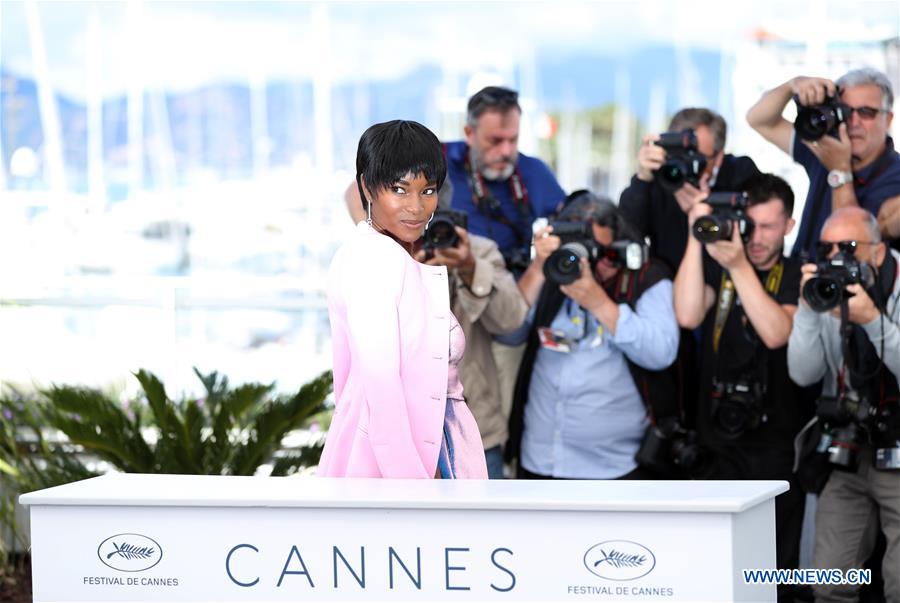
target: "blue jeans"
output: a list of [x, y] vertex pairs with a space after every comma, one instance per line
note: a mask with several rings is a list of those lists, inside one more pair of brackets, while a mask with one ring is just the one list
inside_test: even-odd
[[485, 451], [485, 455], [489, 479], [504, 479], [504, 466], [502, 446], [500, 444]]

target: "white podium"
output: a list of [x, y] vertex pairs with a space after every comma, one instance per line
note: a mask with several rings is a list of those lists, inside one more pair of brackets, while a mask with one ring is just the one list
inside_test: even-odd
[[775, 585], [745, 585], [741, 570], [775, 568], [774, 496], [787, 490], [787, 482], [500, 481], [374, 480], [112, 474], [20, 496], [20, 503], [30, 506], [34, 602], [92, 601], [270, 602], [281, 601], [775, 601]]

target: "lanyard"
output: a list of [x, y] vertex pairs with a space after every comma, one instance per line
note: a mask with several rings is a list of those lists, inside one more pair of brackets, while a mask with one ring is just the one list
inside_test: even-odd
[[[713, 351], [717, 355], [721, 338], [727, 318], [732, 308], [736, 294], [733, 282], [728, 275], [727, 271], [723, 270], [719, 291], [713, 335]], [[770, 271], [766, 280], [765, 288], [770, 295], [774, 296], [779, 291], [784, 269], [784, 263], [781, 259]]]
[[[464, 155], [464, 165], [474, 204], [484, 215], [509, 227], [513, 231], [520, 246], [525, 244], [528, 239], [521, 231], [502, 211], [499, 203], [490, 193], [481, 173], [473, 169], [468, 152]], [[526, 223], [530, 223], [530, 208], [527, 190], [523, 184], [518, 166], [515, 166], [514, 170], [508, 181], [514, 202], [520, 214]]]

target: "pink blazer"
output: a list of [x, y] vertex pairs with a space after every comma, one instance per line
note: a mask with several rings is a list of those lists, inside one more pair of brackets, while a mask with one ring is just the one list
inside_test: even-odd
[[328, 276], [327, 291], [332, 336], [334, 388], [336, 407], [318, 469], [319, 476], [344, 477], [434, 478], [442, 438], [448, 377], [449, 332], [449, 302], [447, 268], [416, 263], [396, 242], [360, 222], [351, 240], [340, 247], [332, 260]]

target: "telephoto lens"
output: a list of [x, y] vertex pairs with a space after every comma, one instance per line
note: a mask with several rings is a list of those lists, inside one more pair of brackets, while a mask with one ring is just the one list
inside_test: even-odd
[[710, 194], [704, 202], [712, 207], [712, 213], [697, 218], [691, 228], [694, 237], [701, 242], [707, 244], [731, 239], [734, 227], [737, 227], [744, 240], [749, 238], [754, 226], [753, 220], [746, 213], [748, 198], [746, 192], [715, 192]]
[[844, 295], [844, 284], [839, 279], [829, 275], [825, 275], [812, 278], [805, 283], [802, 292], [802, 296], [812, 310], [819, 313], [827, 312], [840, 305]]
[[681, 188], [685, 183], [689, 183], [696, 187], [700, 186], [700, 178], [706, 167], [707, 163], [706, 157], [698, 151], [696, 134], [693, 130], [688, 129], [681, 132], [664, 132], [655, 143], [666, 150], [666, 159], [659, 169], [655, 173], [656, 179], [665, 190], [673, 192]]
[[729, 217], [713, 214], [709, 214], [698, 218], [694, 223], [693, 228], [693, 234], [701, 243], [712, 243], [723, 240], [729, 240], [732, 235], [733, 222]]

